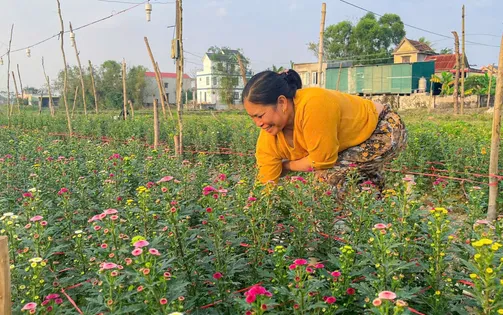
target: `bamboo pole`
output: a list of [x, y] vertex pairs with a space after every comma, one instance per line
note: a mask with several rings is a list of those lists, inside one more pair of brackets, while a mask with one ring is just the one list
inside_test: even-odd
[[16, 100], [18, 112], [19, 115], [20, 113], [20, 103], [18, 90], [17, 85], [16, 79], [14, 71], [11, 72], [14, 84], [15, 90]]
[[75, 112], [77, 96], [78, 96], [79, 87], [77, 84], [75, 91], [73, 104], [71, 116], [72, 120], [74, 117], [74, 112]]
[[488, 66], [489, 78], [489, 83], [487, 97], [487, 108], [489, 108], [490, 104], [491, 95], [492, 85], [492, 80], [494, 72], [494, 66], [490, 66], [489, 68]]
[[456, 31], [452, 31], [453, 36], [454, 34], [455, 44], [455, 49], [456, 63], [455, 67], [456, 71], [455, 75], [454, 90], [453, 96], [454, 100], [454, 114], [459, 114], [459, 90], [460, 68], [460, 63], [459, 42], [459, 37]]
[[12, 315], [11, 287], [10, 268], [10, 264], [8, 244], [8, 236], [0, 236], [0, 314], [5, 315]]
[[[157, 66], [156, 62], [152, 53], [147, 37], [144, 37], [144, 39], [148, 53], [150, 57], [154, 70], [158, 87], [161, 103], [162, 108], [165, 108], [164, 97], [162, 97], [163, 91], [163, 86]], [[171, 114], [171, 118], [173, 118], [172, 116]]]
[[66, 114], [68, 130], [69, 132], [69, 137], [72, 137], [72, 128], [67, 98], [68, 73], [66, 57], [64, 49], [64, 25], [61, 11], [60, 0], [55, 0], [57, 1], [58, 9], [58, 13], [60, 21], [61, 31], [59, 37], [60, 35], [61, 43], [61, 49], [64, 66], [64, 79], [63, 96]]
[[46, 74], [44, 62], [44, 58], [42, 56], [42, 66], [44, 74], [45, 80], [46, 78], [46, 83], [48, 88], [49, 100], [49, 107], [51, 116], [54, 117], [55, 115], [54, 105], [52, 97], [50, 82], [49, 78]]
[[23, 100], [24, 98], [24, 91], [23, 87], [20, 73], [19, 64], [17, 64], [17, 71], [20, 84], [21, 91], [22, 97]]
[[320, 40], [319, 44], [318, 61], [318, 79], [317, 77], [319, 87], [322, 87], [321, 79], [323, 68], [323, 61], [324, 31], [325, 27], [326, 7], [326, 3], [322, 3], [322, 11], [320, 25], [320, 36], [319, 34]]
[[7, 54], [8, 63], [7, 68], [7, 95], [8, 115], [8, 126], [10, 129], [11, 125], [12, 107], [10, 101], [10, 56], [11, 46], [13, 34], [14, 24], [12, 24], [11, 28], [10, 37]]
[[96, 88], [94, 79], [93, 68], [91, 61], [89, 59], [89, 69], [91, 78], [91, 82], [93, 90], [94, 99], [95, 105], [95, 111], [97, 115], [98, 113], [98, 102]]
[[134, 108], [131, 100], [128, 100], [129, 106], [130, 104], [131, 115], [131, 119], [134, 120]]
[[340, 85], [340, 81], [342, 68], [342, 60], [340, 63], [338, 75], [336, 90], [339, 91], [340, 91], [339, 89]]
[[461, 95], [460, 114], [462, 115], [464, 114], [464, 110], [465, 90], [465, 75], [466, 67], [465, 62], [466, 64], [465, 45], [465, 7], [463, 4], [462, 9], [462, 52], [461, 59], [462, 57], [461, 64]]
[[127, 97], [126, 78], [126, 64], [125, 59], [123, 59], [122, 68], [122, 72], [123, 90], [123, 115], [125, 121], [127, 118]]
[[182, 108], [182, 101], [183, 79], [184, 68], [183, 45], [183, 19], [182, 0], [176, 0], [176, 37], [179, 47], [180, 54], [177, 57], [176, 63], [177, 85], [176, 91], [178, 124], [178, 145], [177, 155], [183, 156], [183, 131]]
[[503, 35], [502, 37], [500, 47], [497, 83], [494, 105], [492, 131], [490, 158], [489, 175], [489, 195], [487, 219], [492, 221], [497, 219], [497, 203], [499, 180], [495, 175], [498, 175], [498, 158], [500, 142], [501, 124], [501, 109], [503, 101]]
[[[73, 44], [75, 51], [76, 56], [79, 70], [79, 74], [81, 83], [82, 97], [83, 101], [84, 115], [87, 115], [87, 108], [85, 92], [85, 87], [82, 69], [81, 62], [79, 57], [80, 53], [78, 50], [76, 40], [77, 39], [73, 38]], [[69, 23], [70, 31], [72, 34], [73, 32], [73, 28], [71, 22]]]
[[164, 120], [166, 120], [166, 108], [167, 106], [171, 119], [173, 119], [173, 117], [169, 104], [169, 100], [166, 94], [165, 86], [163, 81], [162, 78], [162, 74], [159, 67], [158, 62], [156, 62], [156, 66], [157, 76], [160, 78], [161, 84], [162, 95], [160, 95], [160, 98], [164, 99], [161, 102], [161, 103], [163, 115]]
[[153, 109], [154, 125], [154, 150], [156, 150], [158, 149], [159, 139], [159, 128], [158, 109], [158, 102], [157, 97], [156, 99], [154, 95], [153, 105]]

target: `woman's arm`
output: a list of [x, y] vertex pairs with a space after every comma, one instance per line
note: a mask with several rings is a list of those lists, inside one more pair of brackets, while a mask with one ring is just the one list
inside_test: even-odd
[[294, 171], [305, 172], [312, 171], [312, 168], [311, 163], [308, 158], [309, 157], [305, 157], [303, 158], [298, 160], [290, 161], [283, 161], [283, 173], [285, 173], [285, 171]]

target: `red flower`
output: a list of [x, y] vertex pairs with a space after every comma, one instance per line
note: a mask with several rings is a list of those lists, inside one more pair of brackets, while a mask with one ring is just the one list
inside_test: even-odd
[[160, 300], [160, 304], [163, 305], [167, 304], [168, 302], [166, 298], [161, 298]]
[[332, 296], [328, 297], [325, 299], [325, 301], [327, 304], [332, 304], [336, 302], [336, 298]]
[[213, 212], [212, 211], [212, 209], [213, 208], [210, 207], [206, 208], [206, 212], [209, 213]]
[[295, 265], [305, 265], [307, 264], [307, 260], [303, 259], [296, 259], [294, 262]]
[[218, 272], [217, 272], [213, 274], [213, 278], [216, 280], [218, 280], [222, 278], [223, 277], [222, 273]]
[[348, 295], [354, 295], [356, 291], [355, 289], [350, 287], [350, 288], [347, 289], [346, 292]]
[[267, 311], [267, 305], [266, 304], [262, 304], [261, 307], [261, 309], [265, 311], [266, 309]]
[[246, 297], [246, 302], [250, 304], [254, 302], [256, 299], [256, 295], [253, 295], [251, 294]]

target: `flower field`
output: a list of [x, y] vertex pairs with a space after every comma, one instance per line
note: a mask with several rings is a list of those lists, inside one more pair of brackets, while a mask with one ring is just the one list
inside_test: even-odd
[[[12, 128], [0, 127], [0, 234], [9, 236], [13, 308], [15, 314], [242, 314], [503, 314], [503, 220], [485, 222], [491, 120], [482, 116], [451, 117], [408, 114], [404, 116], [409, 132], [409, 143], [405, 152], [387, 168], [387, 189], [381, 199], [371, 182], [359, 183], [356, 173], [351, 176], [348, 196], [341, 205], [336, 203], [328, 187], [314, 180], [312, 174], [293, 174], [274, 189], [256, 185], [253, 152], [257, 131], [247, 117], [236, 113], [212, 115], [185, 115], [184, 143], [187, 154], [182, 158], [173, 157], [172, 143], [175, 121], [162, 121], [161, 138], [165, 143], [157, 152], [151, 148], [151, 116], [138, 114], [134, 121], [115, 121], [105, 115], [77, 118], [73, 123], [77, 137], [69, 138], [57, 134], [65, 132], [64, 116], [55, 118], [28, 113], [13, 117]], [[8, 125], [3, 116], [0, 125]]]

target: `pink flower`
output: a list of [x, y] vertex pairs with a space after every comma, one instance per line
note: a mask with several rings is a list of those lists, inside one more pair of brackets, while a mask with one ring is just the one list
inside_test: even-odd
[[105, 243], [103, 243], [102, 245], [101, 243], [101, 248], [105, 249], [109, 246]]
[[267, 291], [264, 287], [257, 285], [253, 285], [246, 294], [249, 295], [264, 295]]
[[45, 300], [46, 299], [50, 300], [55, 299], [60, 297], [59, 294], [53, 293], [54, 294], [50, 294], [47, 296], [46, 296]]
[[130, 258], [125, 258], [126, 265], [128, 265], [132, 264], [132, 259]]
[[161, 190], [164, 194], [165, 193], [169, 190], [165, 187], [162, 187]]
[[390, 291], [383, 291], [378, 294], [380, 295], [378, 295], [380, 299], [389, 300], [393, 300], [397, 297], [395, 293]]
[[144, 251], [140, 248], [136, 248], [136, 249], [132, 251], [132, 255], [136, 257], [137, 256], [141, 255], [143, 252]]
[[136, 242], [132, 245], [135, 246], [137, 248], [141, 248], [149, 245], [149, 242], [145, 240], [140, 240]]
[[160, 256], [160, 252], [156, 249], [154, 248], [150, 248], [149, 251], [149, 253], [155, 256]]
[[61, 195], [68, 192], [68, 189], [66, 188], [62, 188], [58, 191], [58, 195]]
[[43, 306], [45, 306], [51, 302], [51, 301], [47, 299], [45, 300], [40, 304]]
[[223, 277], [222, 273], [218, 272], [217, 272], [213, 274], [213, 278], [216, 280], [218, 280], [222, 278]]
[[229, 191], [225, 189], [218, 189], [220, 190], [216, 190], [220, 193], [226, 193]]
[[100, 215], [95, 215], [90, 219], [89, 218], [88, 223], [90, 223], [94, 221], [98, 221], [102, 219], [98, 216]]
[[47, 226], [48, 222], [46, 221], [42, 221], [39, 223], [43, 226]]
[[143, 268], [143, 273], [144, 275], [148, 275], [150, 273], [150, 269], [149, 268], [145, 268], [144, 270]]
[[314, 271], [311, 267], [307, 267], [306, 270], [307, 273], [313, 273]]
[[292, 270], [296, 269], [297, 265], [295, 264], [291, 264], [289, 267], [290, 270]]
[[165, 298], [161, 298], [160, 300], [160, 304], [163, 305], [167, 304], [168, 302], [169, 301]]
[[31, 192], [26, 192], [25, 194], [24, 192], [22, 196], [26, 198], [32, 198], [33, 196]]
[[39, 221], [43, 219], [43, 217], [39, 215], [37, 215], [33, 217], [29, 220], [32, 222], [36, 222]]
[[168, 280], [172, 277], [171, 276], [170, 272], [164, 272], [163, 276], [164, 278], [164, 279]]
[[115, 209], [108, 209], [103, 212], [104, 213], [107, 215], [110, 215], [118, 213], [119, 212]]
[[324, 264], [320, 263], [316, 263], [318, 264], [314, 265], [314, 268], [319, 269], [320, 269], [324, 268]]
[[213, 208], [210, 207], [206, 208], [206, 212], [209, 213], [213, 212], [212, 211], [212, 209]]
[[114, 277], [118, 276], [119, 272], [118, 274], [118, 271], [112, 271], [111, 274], [112, 277]]
[[372, 303], [373, 303], [374, 306], [378, 307], [382, 304], [382, 300], [379, 298], [375, 298], [377, 299], [374, 299]]
[[211, 186], [205, 186], [203, 189], [203, 195], [207, 196], [208, 195], [212, 192], [215, 191], [217, 191], [217, 189]]
[[258, 199], [254, 197], [250, 197], [249, 196], [248, 201], [252, 202], [257, 200]]
[[33, 302], [28, 302], [30, 303], [25, 304], [21, 310], [23, 311], [26, 310], [35, 310], [37, 306], [37, 304]]
[[102, 220], [106, 217], [106, 213], [102, 213], [98, 215], [98, 219], [101, 220]]
[[111, 263], [105, 262], [104, 264], [103, 262], [102, 269], [104, 270], [108, 270], [117, 268], [117, 264], [113, 263]]
[[58, 305], [63, 303], [63, 300], [60, 298], [56, 299], [55, 298], [55, 303], [58, 304]]
[[307, 260], [303, 259], [296, 259], [294, 262], [295, 265], [305, 265], [307, 264]]
[[332, 296], [328, 296], [330, 297], [326, 297], [325, 302], [328, 304], [332, 304], [336, 302], [336, 298]]
[[256, 299], [256, 295], [250, 295], [252, 294], [248, 295], [247, 294], [245, 301], [250, 304], [254, 302]]
[[158, 181], [157, 180], [158, 185], [159, 183], [168, 182], [174, 179], [174, 177], [172, 176], [166, 176], [162, 178]]
[[222, 173], [218, 175], [218, 179], [221, 181], [225, 181], [227, 177], [225, 174]]
[[94, 225], [94, 230], [97, 231], [99, 231], [101, 228], [101, 226], [96, 225], [95, 227]]
[[32, 224], [31, 226], [31, 223], [29, 223], [25, 225], [25, 229], [27, 229], [31, 228]]
[[348, 295], [353, 295], [357, 292], [356, 291], [355, 289], [350, 287], [350, 288], [347, 289], [346, 292]]
[[375, 224], [374, 227], [376, 229], [386, 229], [387, 227], [387, 225], [383, 223], [377, 223], [379, 224]]
[[113, 221], [114, 221], [118, 219], [119, 217], [117, 215], [113, 215], [109, 218]]
[[341, 276], [341, 272], [337, 271], [335, 271], [330, 274], [335, 278], [337, 278]]
[[144, 286], [140, 286], [137, 288], [137, 292], [142, 292], [144, 288], [142, 287]]

